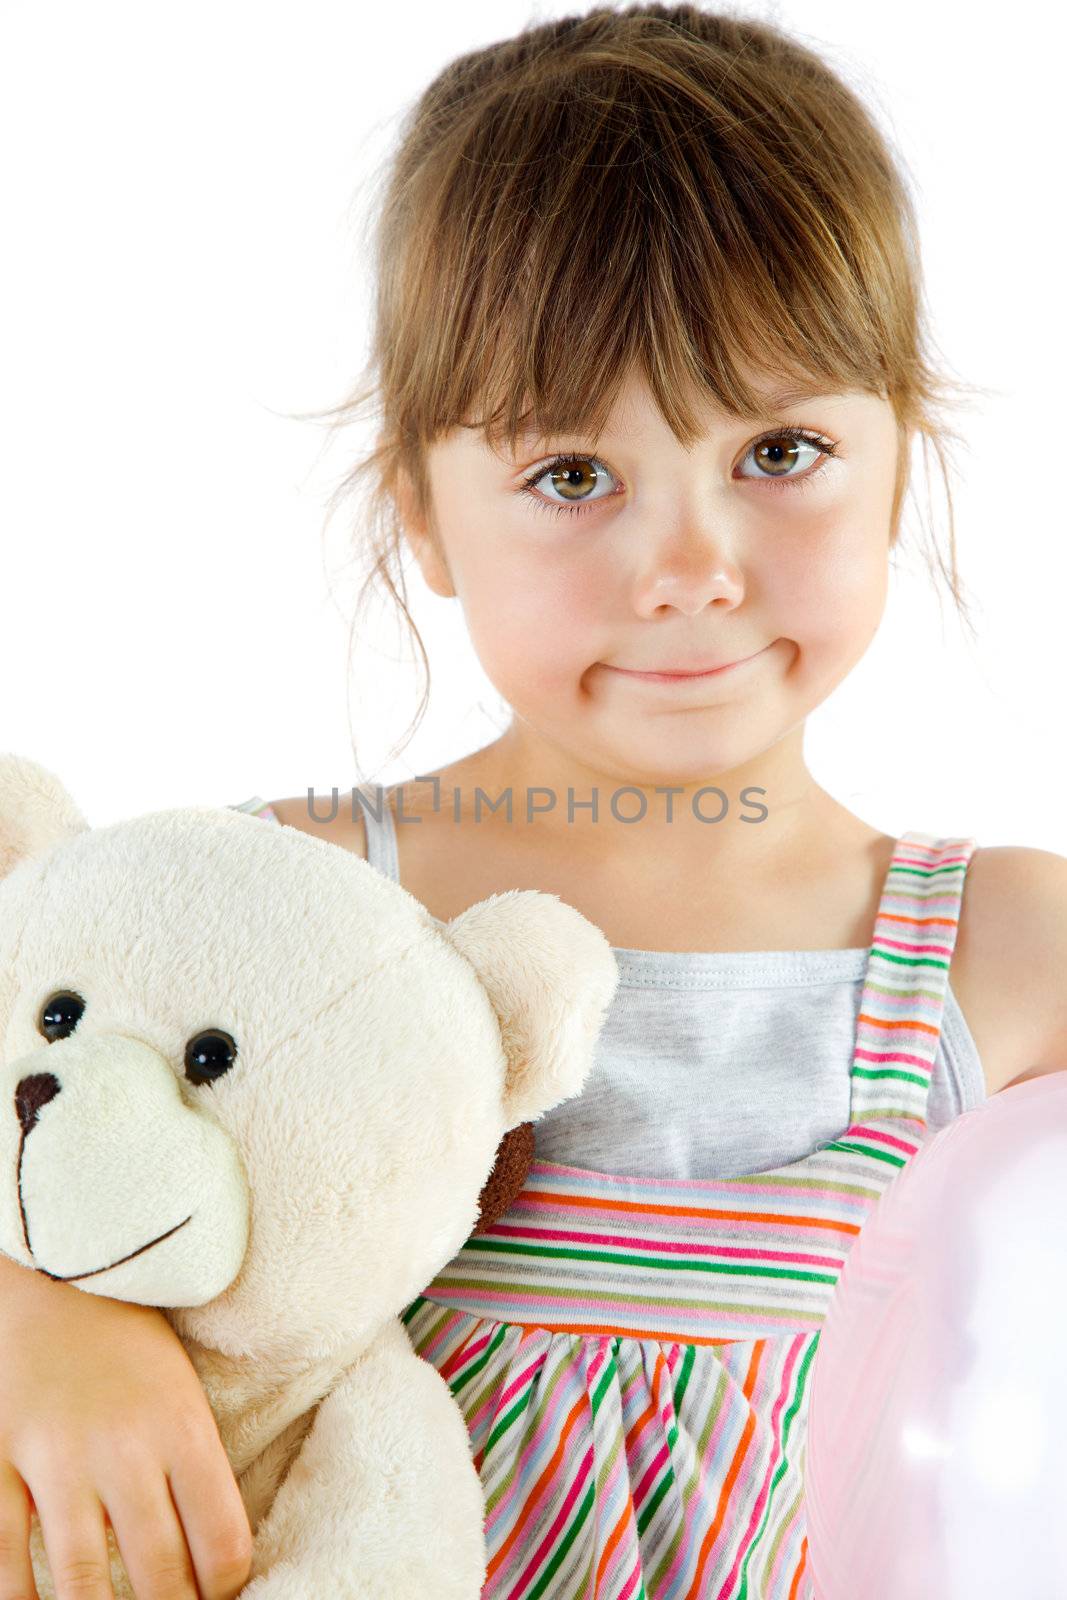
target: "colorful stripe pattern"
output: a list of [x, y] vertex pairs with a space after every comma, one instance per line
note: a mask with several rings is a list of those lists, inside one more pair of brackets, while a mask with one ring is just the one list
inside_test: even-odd
[[261, 797], [256, 795], [241, 803], [228, 808], [258, 816], [266, 820], [280, 823], [280, 820], [272, 807]]
[[976, 841], [909, 831], [897, 841], [881, 895], [857, 1022], [848, 1127], [836, 1138], [787, 1166], [724, 1180], [636, 1179], [534, 1159], [522, 1192], [490, 1231], [471, 1238], [402, 1314], [414, 1349], [443, 1374], [464, 1415], [485, 1494], [489, 1566], [481, 1600], [814, 1600], [802, 1505], [807, 1393], [820, 1330], [849, 1247], [880, 1197], [926, 1137], [926, 1109], [965, 877]]

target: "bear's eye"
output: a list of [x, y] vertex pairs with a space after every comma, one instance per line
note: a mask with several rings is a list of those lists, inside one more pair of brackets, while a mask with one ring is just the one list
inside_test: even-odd
[[38, 1031], [50, 1042], [65, 1038], [73, 1032], [85, 1009], [85, 1002], [78, 994], [68, 991], [58, 991], [43, 1004], [38, 1022]]
[[220, 1077], [233, 1066], [237, 1055], [237, 1046], [231, 1035], [221, 1030], [211, 1029], [203, 1032], [190, 1039], [185, 1048], [185, 1073], [190, 1082], [197, 1084], [211, 1082]]

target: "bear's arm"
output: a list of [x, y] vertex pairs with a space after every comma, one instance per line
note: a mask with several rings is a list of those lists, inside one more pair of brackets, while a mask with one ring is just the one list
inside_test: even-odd
[[478, 1600], [485, 1579], [484, 1500], [464, 1417], [440, 1373], [415, 1354], [402, 1323], [396, 1318], [320, 1404], [310, 1431], [256, 1534], [250, 1579], [240, 1600], [378, 1600], [387, 1595], [393, 1600]]

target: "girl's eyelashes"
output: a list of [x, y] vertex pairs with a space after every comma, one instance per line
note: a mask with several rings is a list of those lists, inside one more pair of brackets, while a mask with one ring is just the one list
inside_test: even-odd
[[[824, 458], [819, 464], [800, 475], [781, 472], [772, 475], [762, 472], [741, 475], [751, 480], [758, 479], [774, 490], [789, 490], [808, 486], [825, 467], [826, 460], [835, 455], [838, 448], [836, 442], [797, 425], [785, 425], [756, 439], [745, 454], [768, 448], [774, 465], [782, 465], [782, 444], [789, 441], [795, 452], [798, 446], [806, 447]], [[559, 475], [569, 480], [568, 488], [582, 490], [581, 474], [583, 470], [602, 468], [609, 478], [614, 476], [600, 458], [579, 453], [559, 454], [538, 467], [522, 481], [519, 492], [528, 495], [538, 509], [548, 509], [556, 513], [583, 514], [588, 506], [613, 497], [611, 493], [593, 496], [586, 494], [578, 501], [547, 499], [536, 487], [545, 477]], [[593, 487], [599, 480], [602, 473], [593, 470]]]
[[[564, 501], [546, 499], [535, 487], [542, 479], [554, 475], [564, 475], [569, 479], [578, 478], [585, 469], [603, 468], [611, 477], [610, 471], [598, 457], [576, 454], [564, 454], [539, 467], [522, 481], [519, 492], [528, 496], [538, 510], [551, 510], [557, 513], [582, 514], [589, 500], [588, 495], [581, 502], [569, 504]], [[593, 470], [594, 487], [602, 474]], [[610, 495], [597, 495], [592, 503], [611, 497]], [[568, 487], [581, 489], [583, 484], [571, 482]]]

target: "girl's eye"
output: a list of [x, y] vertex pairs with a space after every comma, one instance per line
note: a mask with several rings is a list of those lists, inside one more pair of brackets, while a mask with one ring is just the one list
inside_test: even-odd
[[[580, 513], [587, 501], [608, 498], [605, 494], [595, 495], [589, 491], [594, 490], [604, 474], [611, 475], [605, 464], [595, 457], [576, 455], [560, 455], [546, 465], [539, 467], [523, 481], [521, 492], [528, 494], [539, 509], [551, 508], [557, 512]], [[551, 489], [560, 493], [563, 500], [547, 499], [534, 487], [544, 479], [551, 479]]]
[[[761, 479], [775, 490], [807, 486], [823, 470], [826, 460], [835, 454], [837, 447], [833, 441], [796, 425], [787, 425], [761, 437], [750, 446], [745, 458], [754, 453], [760, 465], [755, 473], [741, 473], [747, 479]], [[604, 475], [614, 477], [599, 458], [577, 454], [557, 455], [552, 461], [540, 466], [522, 482], [520, 492], [527, 494], [539, 509], [552, 509], [556, 513], [581, 514], [588, 504], [611, 497], [610, 493], [598, 494], [593, 492]], [[824, 459], [817, 468], [803, 462], [810, 469], [801, 474], [790, 470], [805, 449]], [[549, 498], [537, 487], [545, 479], [550, 479], [550, 487], [561, 499]]]
[[[775, 488], [808, 486], [825, 465], [826, 460], [835, 454], [837, 447], [833, 441], [797, 426], [790, 425], [756, 440], [745, 454], [754, 453], [761, 466], [758, 473], [741, 475], [769, 479]], [[811, 469], [802, 474], [790, 473], [789, 468], [795, 463], [797, 455], [806, 449], [816, 455], [824, 458], [819, 466], [811, 467], [811, 460], [803, 464]]]

